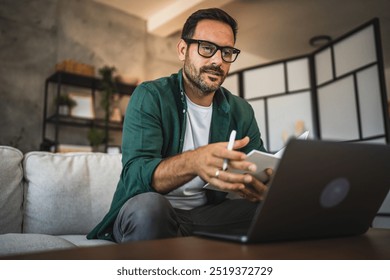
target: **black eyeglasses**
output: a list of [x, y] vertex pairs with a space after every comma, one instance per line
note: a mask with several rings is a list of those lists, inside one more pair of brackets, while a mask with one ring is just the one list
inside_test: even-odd
[[231, 63], [235, 61], [238, 56], [240, 52], [240, 50], [232, 47], [224, 46], [219, 46], [211, 42], [203, 40], [190, 39], [186, 38], [182, 38], [187, 44], [198, 43], [198, 54], [203, 57], [208, 58], [212, 57], [219, 50], [221, 50], [221, 56], [224, 62]]

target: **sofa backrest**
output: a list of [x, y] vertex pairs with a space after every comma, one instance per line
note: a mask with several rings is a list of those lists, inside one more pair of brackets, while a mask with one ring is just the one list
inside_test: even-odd
[[75, 153], [57, 154], [45, 152], [30, 152], [25, 155], [23, 163], [26, 184], [25, 188], [23, 232], [28, 233], [39, 233], [59, 235], [66, 234], [87, 234], [103, 217], [108, 211], [121, 171], [121, 154], [112, 155], [101, 153]]
[[14, 148], [6, 146], [0, 146], [0, 234], [7, 233], [20, 233], [22, 230], [22, 218], [23, 214], [22, 210], [23, 196], [23, 173], [22, 164], [23, 156], [22, 152]]

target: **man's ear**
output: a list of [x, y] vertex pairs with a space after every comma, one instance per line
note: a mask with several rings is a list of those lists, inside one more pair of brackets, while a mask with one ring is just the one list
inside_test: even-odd
[[186, 49], [187, 51], [187, 46], [186, 42], [182, 39], [180, 39], [177, 45], [177, 50], [178, 56], [180, 61], [184, 61], [185, 59]]

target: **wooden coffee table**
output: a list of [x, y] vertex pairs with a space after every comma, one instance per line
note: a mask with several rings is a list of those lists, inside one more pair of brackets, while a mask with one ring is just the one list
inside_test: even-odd
[[162, 259], [170, 259], [187, 260], [191, 259], [204, 260], [221, 259], [219, 260], [262, 259], [284, 260], [288, 259], [307, 260], [318, 260], [347, 259], [351, 260], [390, 259], [390, 230], [384, 229], [370, 229], [366, 234], [359, 236], [313, 240], [280, 242], [249, 244], [242, 244], [196, 237], [189, 237], [144, 241], [129, 243], [61, 250], [15, 256], [7, 259], [34, 259], [47, 260], [51, 259], [60, 260], [70, 259], [72, 260], [85, 259], [89, 260], [102, 259], [136, 259], [141, 260]]

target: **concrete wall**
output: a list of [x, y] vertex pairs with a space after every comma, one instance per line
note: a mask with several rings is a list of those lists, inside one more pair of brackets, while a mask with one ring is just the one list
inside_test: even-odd
[[46, 0], [34, 1], [23, 1], [1, 0], [0, 5], [0, 144], [16, 146], [26, 151], [39, 148], [43, 107], [42, 106], [44, 80], [55, 64], [57, 48], [57, 26], [56, 22], [57, 6], [57, 1]]
[[[166, 75], [177, 71], [180, 66], [175, 49], [177, 40], [175, 36], [166, 39], [158, 38], [146, 34], [146, 21], [92, 1], [72, 0], [40, 0], [28, 1], [0, 0], [0, 145], [10, 145], [18, 148], [25, 152], [39, 149], [42, 138], [42, 131], [44, 84], [45, 79], [54, 72], [55, 64], [65, 59], [72, 59], [84, 63], [94, 65], [96, 69], [106, 65], [116, 67], [118, 74], [140, 81]], [[82, 144], [88, 144], [85, 136], [80, 134], [77, 129], [70, 128], [68, 132], [62, 133], [65, 137], [64, 141]]]
[[146, 50], [145, 72], [146, 70], [145, 78], [149, 80], [159, 78], [159, 77], [168, 75], [171, 73], [176, 73], [178, 69], [182, 67], [182, 62], [178, 60], [177, 49], [177, 44], [180, 38], [180, 34], [177, 34], [167, 38], [162, 38], [155, 36], [148, 35], [147, 39]]
[[[0, 145], [10, 145], [18, 148], [25, 152], [39, 149], [42, 138], [44, 80], [54, 72], [55, 64], [65, 59], [71, 59], [93, 65], [97, 69], [105, 65], [116, 67], [117, 73], [140, 81], [153, 79], [176, 72], [182, 66], [176, 55], [176, 45], [179, 38], [179, 33], [165, 39], [146, 34], [146, 21], [107, 7], [94, 1], [76, 0], [0, 0]], [[88, 144], [85, 134], [80, 133], [80, 129], [70, 128], [61, 131], [63, 136], [63, 142]], [[232, 65], [231, 71], [265, 63], [263, 58], [256, 59], [242, 55], [238, 62]], [[387, 90], [390, 95], [390, 71], [386, 69]], [[116, 144], [120, 144], [120, 133], [114, 136]]]

